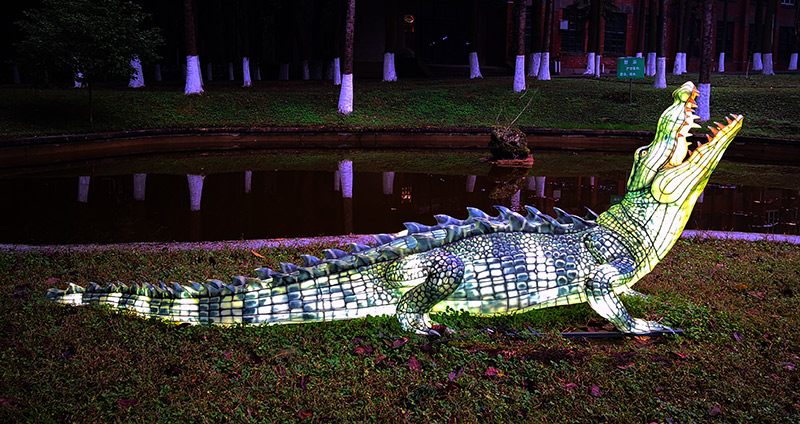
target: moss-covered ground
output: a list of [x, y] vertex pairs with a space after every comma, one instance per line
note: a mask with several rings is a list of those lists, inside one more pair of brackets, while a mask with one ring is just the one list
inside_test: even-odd
[[[486, 129], [496, 124], [507, 124], [520, 114], [517, 125], [521, 127], [644, 130], [653, 131], [656, 119], [671, 101], [669, 92], [688, 79], [697, 82], [697, 74], [668, 77], [668, 90], [652, 88], [652, 77], [633, 83], [633, 104], [629, 104], [629, 83], [609, 76], [598, 79], [584, 78], [556, 78], [550, 81], [528, 80], [526, 93], [512, 93], [510, 78], [427, 80], [403, 80], [393, 83], [357, 79], [355, 86], [355, 111], [346, 117], [337, 112], [339, 88], [326, 81], [256, 82], [251, 89], [241, 88], [237, 82], [209, 82], [204, 95], [184, 97], [182, 84], [150, 83], [147, 88], [135, 90], [121, 86], [100, 84], [94, 91], [94, 126], [88, 124], [88, 93], [84, 90], [11, 86], [0, 87], [0, 138], [166, 128], [289, 127], [312, 129], [352, 131], [470, 128]], [[800, 74], [772, 76], [716, 75], [712, 78], [711, 119], [724, 121], [724, 116], [733, 113], [745, 115], [745, 123], [740, 136], [800, 139], [800, 103], [796, 100], [800, 86]]]
[[0, 252], [0, 422], [576, 422], [674, 422], [800, 422], [800, 246], [780, 243], [683, 239], [636, 288], [650, 297], [625, 299], [632, 315], [662, 321], [687, 332], [681, 337], [609, 339], [564, 339], [558, 332], [605, 330], [609, 325], [584, 304], [493, 318], [446, 314], [433, 317], [455, 332], [438, 337], [408, 334], [390, 317], [300, 325], [232, 327], [177, 326], [99, 307], [60, 307], [44, 300], [46, 288], [93, 281], [184, 281], [251, 273], [256, 266], [276, 266], [279, 261], [298, 262], [300, 253], [318, 254], [329, 245], [261, 250], [136, 250]]

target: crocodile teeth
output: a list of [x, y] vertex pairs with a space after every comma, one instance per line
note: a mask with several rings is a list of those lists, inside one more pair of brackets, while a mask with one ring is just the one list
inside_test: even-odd
[[726, 116], [727, 124], [729, 125], [733, 123], [733, 122], [730, 118]]
[[713, 123], [720, 129], [720, 130], [725, 128], [725, 126], [720, 123], [716, 122]]
[[684, 139], [686, 138], [680, 136], [676, 144], [676, 149], [669, 162], [669, 164], [675, 166], [679, 165], [683, 162], [685, 158], [688, 153], [688, 147], [689, 143]]
[[709, 129], [712, 133], [712, 134], [716, 136], [716, 134], [717, 134], [719, 130], [713, 127], [709, 127]]
[[713, 140], [712, 136], [708, 134], [706, 134], [706, 136], [708, 140], [708, 142], [712, 142]]

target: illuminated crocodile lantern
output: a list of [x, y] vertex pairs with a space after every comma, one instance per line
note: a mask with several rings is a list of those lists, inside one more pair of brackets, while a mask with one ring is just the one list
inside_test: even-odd
[[498, 217], [470, 208], [468, 219], [460, 220], [444, 215], [436, 215], [437, 225], [429, 226], [407, 222], [405, 231], [392, 235], [377, 235], [378, 246], [352, 245], [351, 253], [333, 249], [325, 250], [325, 260], [303, 255], [303, 266], [282, 263], [279, 272], [264, 268], [256, 270], [257, 277], [234, 277], [231, 283], [210, 280], [205, 283], [112, 285], [83, 287], [71, 284], [66, 290], [51, 289], [47, 297], [58, 303], [73, 304], [101, 303], [172, 321], [204, 324], [255, 323], [298, 323], [358, 318], [370, 315], [394, 315], [405, 329], [422, 333], [431, 332], [430, 311], [461, 310], [480, 315], [506, 314], [540, 308], [586, 302], [623, 333], [640, 334], [670, 330], [658, 322], [632, 318], [618, 297], [661, 261], [679, 237], [697, 199], [728, 145], [741, 128], [742, 117], [735, 115], [713, 129], [709, 141], [690, 152], [686, 138], [694, 127], [697, 91], [690, 81], [673, 92], [674, 103], [661, 115], [653, 143], [637, 150], [624, 199], [599, 216], [590, 211], [584, 219], [556, 209], [556, 219], [527, 206], [527, 217], [500, 206]]

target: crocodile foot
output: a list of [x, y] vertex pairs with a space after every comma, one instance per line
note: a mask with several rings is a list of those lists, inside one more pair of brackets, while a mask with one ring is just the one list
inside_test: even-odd
[[646, 334], [654, 332], [669, 332], [675, 334], [673, 329], [667, 326], [662, 324], [655, 321], [649, 321], [641, 319], [633, 319], [631, 327], [624, 332], [635, 334]]
[[397, 318], [403, 328], [410, 331], [414, 331], [418, 334], [422, 335], [437, 334], [432, 328], [434, 324], [430, 319], [429, 314], [402, 313], [398, 313]]

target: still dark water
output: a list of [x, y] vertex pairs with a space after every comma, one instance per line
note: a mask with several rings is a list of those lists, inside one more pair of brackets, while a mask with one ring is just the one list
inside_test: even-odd
[[[22, 178], [0, 179], [0, 191], [3, 201], [0, 243], [48, 244], [229, 240], [395, 232], [405, 229], [401, 223], [411, 221], [434, 225], [433, 214], [446, 214], [465, 219], [467, 206], [477, 207], [494, 214], [492, 205], [499, 204], [515, 209], [520, 205], [531, 205], [552, 215], [554, 206], [582, 216], [586, 205], [600, 214], [625, 193], [625, 181], [587, 177], [525, 177], [494, 168], [489, 176], [462, 176], [416, 173], [386, 173], [354, 172], [352, 199], [345, 199], [333, 171], [257, 171], [247, 174], [243, 171], [208, 175], [204, 179], [199, 211], [190, 211], [190, 183], [186, 175], [148, 174], [144, 186], [134, 186], [134, 175], [99, 176], [84, 180], [83, 201], [79, 201], [79, 178]], [[798, 234], [799, 192], [795, 190], [710, 184], [696, 206], [687, 227], [693, 229]], [[134, 200], [135, 187], [144, 196], [143, 200]]]

